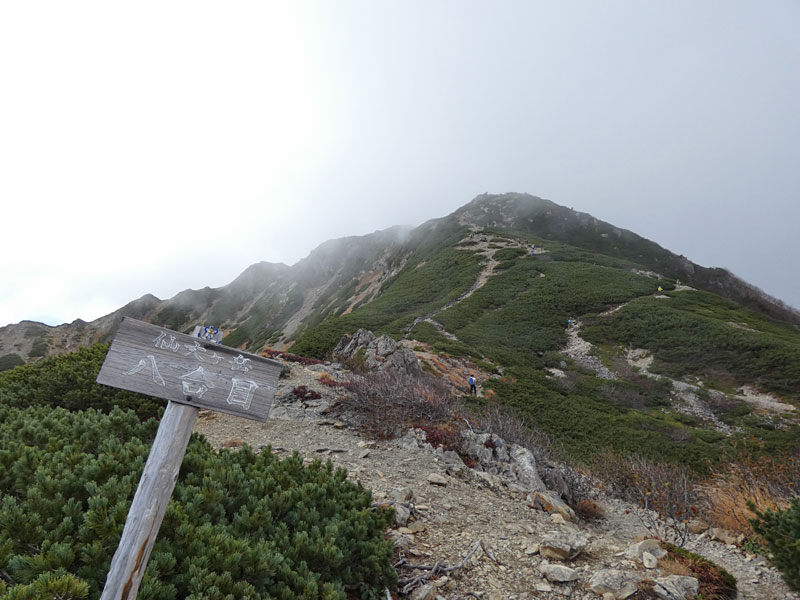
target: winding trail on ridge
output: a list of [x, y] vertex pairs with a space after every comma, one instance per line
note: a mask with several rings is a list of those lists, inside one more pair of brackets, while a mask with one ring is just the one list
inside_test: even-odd
[[445, 337], [453, 341], [459, 341], [455, 335], [446, 331], [443, 325], [433, 319], [436, 315], [464, 301], [487, 283], [490, 278], [496, 275], [495, 269], [499, 263], [494, 257], [497, 250], [502, 248], [492, 247], [492, 245], [499, 246], [503, 248], [514, 247], [525, 247], [519, 243], [514, 243], [502, 238], [488, 238], [479, 240], [476, 246], [459, 247], [459, 244], [474, 241], [473, 236], [478, 235], [474, 232], [469, 236], [459, 241], [455, 248], [465, 251], [472, 251], [486, 258], [485, 262], [474, 283], [469, 289], [456, 299], [444, 305], [424, 316], [417, 317], [406, 330], [405, 339], [409, 338], [414, 327], [421, 322], [427, 322], [434, 326]]

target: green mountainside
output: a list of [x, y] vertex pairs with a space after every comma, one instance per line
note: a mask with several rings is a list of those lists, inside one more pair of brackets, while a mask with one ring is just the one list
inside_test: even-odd
[[514, 193], [480, 196], [448, 216], [428, 222], [412, 230], [397, 228], [326, 242], [294, 266], [255, 263], [225, 288], [184, 291], [165, 302], [148, 295], [93, 323], [76, 322], [53, 328], [27, 321], [0, 329], [0, 359], [12, 367], [19, 362], [109, 340], [123, 316], [131, 316], [176, 330], [190, 331], [195, 324], [214, 324], [226, 330], [225, 344], [256, 352], [269, 347], [325, 359], [343, 335], [363, 328], [464, 360], [482, 373], [484, 401], [501, 402], [560, 441], [572, 456], [586, 458], [605, 445], [689, 464], [698, 469], [735, 447], [757, 442], [770, 451], [795, 451], [799, 441], [796, 406], [800, 406], [800, 314], [724, 270], [701, 267], [633, 233], [543, 199]]

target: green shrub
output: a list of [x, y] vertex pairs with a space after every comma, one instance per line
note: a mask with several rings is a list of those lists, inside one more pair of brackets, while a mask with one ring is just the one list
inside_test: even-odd
[[16, 353], [10, 353], [0, 357], [0, 371], [6, 371], [18, 366], [24, 365], [25, 361]]
[[108, 344], [98, 344], [90, 348], [82, 348], [75, 352], [48, 358], [35, 363], [0, 373], [0, 406], [23, 408], [34, 406], [62, 407], [71, 411], [92, 408], [107, 412], [116, 406], [133, 410], [143, 419], [159, 416], [163, 409], [162, 403], [150, 397], [97, 384], [96, 379], [108, 350]]
[[433, 255], [423, 254], [413, 255], [409, 262], [417, 261], [415, 267], [408, 266], [395, 278], [389, 282], [376, 299], [346, 315], [328, 318], [317, 326], [303, 331], [292, 348], [294, 353], [321, 358], [325, 357], [343, 335], [355, 332], [359, 328], [369, 329], [378, 335], [385, 333], [398, 338], [403, 336], [416, 317], [431, 312], [456, 299], [473, 284], [480, 269], [477, 256], [469, 252], [446, 248]]
[[[298, 454], [281, 461], [268, 449], [258, 455], [247, 446], [236, 452], [215, 450], [196, 434], [192, 439], [139, 591], [139, 599], [210, 598], [339, 598], [373, 594], [396, 581], [391, 564], [392, 544], [382, 538], [390, 513], [371, 511], [371, 493], [346, 479], [345, 471], [317, 461], [306, 467]], [[21, 410], [0, 407], [0, 571], [9, 587], [1, 599], [98, 598], [157, 426], [155, 419], [141, 423], [133, 412], [114, 409], [108, 416], [93, 410], [76, 412], [38, 407]]]
[[750, 521], [755, 531], [764, 538], [773, 562], [781, 571], [784, 579], [789, 586], [796, 591], [800, 591], [800, 499], [794, 498], [791, 503], [790, 507], [784, 510], [773, 511], [769, 510], [765, 513], [759, 512], [751, 501], [747, 506], [755, 513], [757, 518]]
[[39, 357], [44, 357], [48, 352], [50, 347], [48, 342], [45, 338], [41, 338], [34, 341], [30, 350], [28, 356], [32, 358]]
[[800, 379], [800, 336], [791, 328], [772, 322], [756, 313], [709, 293], [694, 291], [677, 292], [669, 298], [648, 297], [636, 299], [610, 317], [597, 319], [584, 328], [584, 337], [591, 342], [651, 349], [658, 362], [653, 368], [671, 377], [701, 376], [720, 387], [720, 382], [734, 388], [743, 384], [757, 384], [759, 388], [779, 394], [788, 399], [800, 399], [797, 383]]

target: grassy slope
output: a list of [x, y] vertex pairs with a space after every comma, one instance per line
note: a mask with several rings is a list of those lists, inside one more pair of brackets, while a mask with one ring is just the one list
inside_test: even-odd
[[[518, 231], [496, 230], [495, 234], [544, 245], [549, 253], [532, 257], [513, 248], [498, 251], [499, 273], [464, 301], [438, 314], [435, 319], [460, 340], [450, 341], [425, 322], [415, 326], [413, 338], [433, 344], [437, 351], [486, 359], [503, 367], [506, 377], [486, 383], [500, 401], [514, 408], [521, 417], [552, 435], [572, 458], [587, 462], [604, 446], [686, 464], [700, 470], [751, 434], [763, 441], [765, 451], [785, 450], [797, 447], [797, 429], [780, 431], [742, 406], [727, 416], [743, 433], [727, 438], [695, 419], [670, 409], [670, 385], [628, 372], [620, 382], [603, 381], [573, 365], [558, 352], [567, 342], [566, 318], [577, 317], [587, 322], [586, 337], [596, 345], [602, 359], [615, 355], [618, 345], [652, 348], [664, 373], [676, 377], [695, 373], [711, 379], [722, 371], [733, 381], [755, 383], [767, 389], [791, 394], [800, 378], [800, 335], [791, 329], [712, 294], [697, 292], [670, 292], [671, 300], [653, 298], [658, 285], [674, 290], [673, 280], [657, 280], [631, 272], [645, 267], [624, 257], [599, 254]], [[464, 232], [453, 225], [434, 236], [421, 234], [405, 268], [374, 301], [345, 316], [326, 320], [300, 337], [292, 351], [323, 357], [343, 334], [362, 327], [401, 338], [410, 323], [468, 290], [479, 271], [478, 256], [453, 248]], [[561, 367], [568, 373], [565, 380], [549, 377], [544, 367]], [[624, 303], [630, 303], [611, 317], [599, 319], [599, 312]], [[759, 331], [756, 333], [730, 326], [728, 320]]]
[[360, 328], [370, 329], [377, 333], [387, 333], [397, 338], [403, 337], [406, 329], [417, 316], [423, 315], [457, 298], [471, 286], [480, 270], [478, 257], [471, 253], [457, 250], [453, 247], [464, 233], [463, 229], [451, 223], [443, 225], [434, 243], [429, 236], [421, 235], [409, 243], [412, 249], [405, 267], [396, 277], [386, 283], [380, 295], [373, 301], [346, 315], [327, 319], [319, 325], [303, 332], [292, 347], [292, 352], [323, 358], [345, 333], [351, 333]]

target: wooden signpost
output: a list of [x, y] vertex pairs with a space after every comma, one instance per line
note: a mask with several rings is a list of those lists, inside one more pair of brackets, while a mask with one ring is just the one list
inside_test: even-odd
[[282, 367], [281, 363], [214, 343], [211, 337], [190, 336], [125, 317], [120, 325], [97, 379], [98, 383], [169, 400], [128, 514], [118, 548], [112, 560], [101, 600], [131, 600], [135, 598], [176, 481], [199, 408], [221, 412], [266, 422]]

